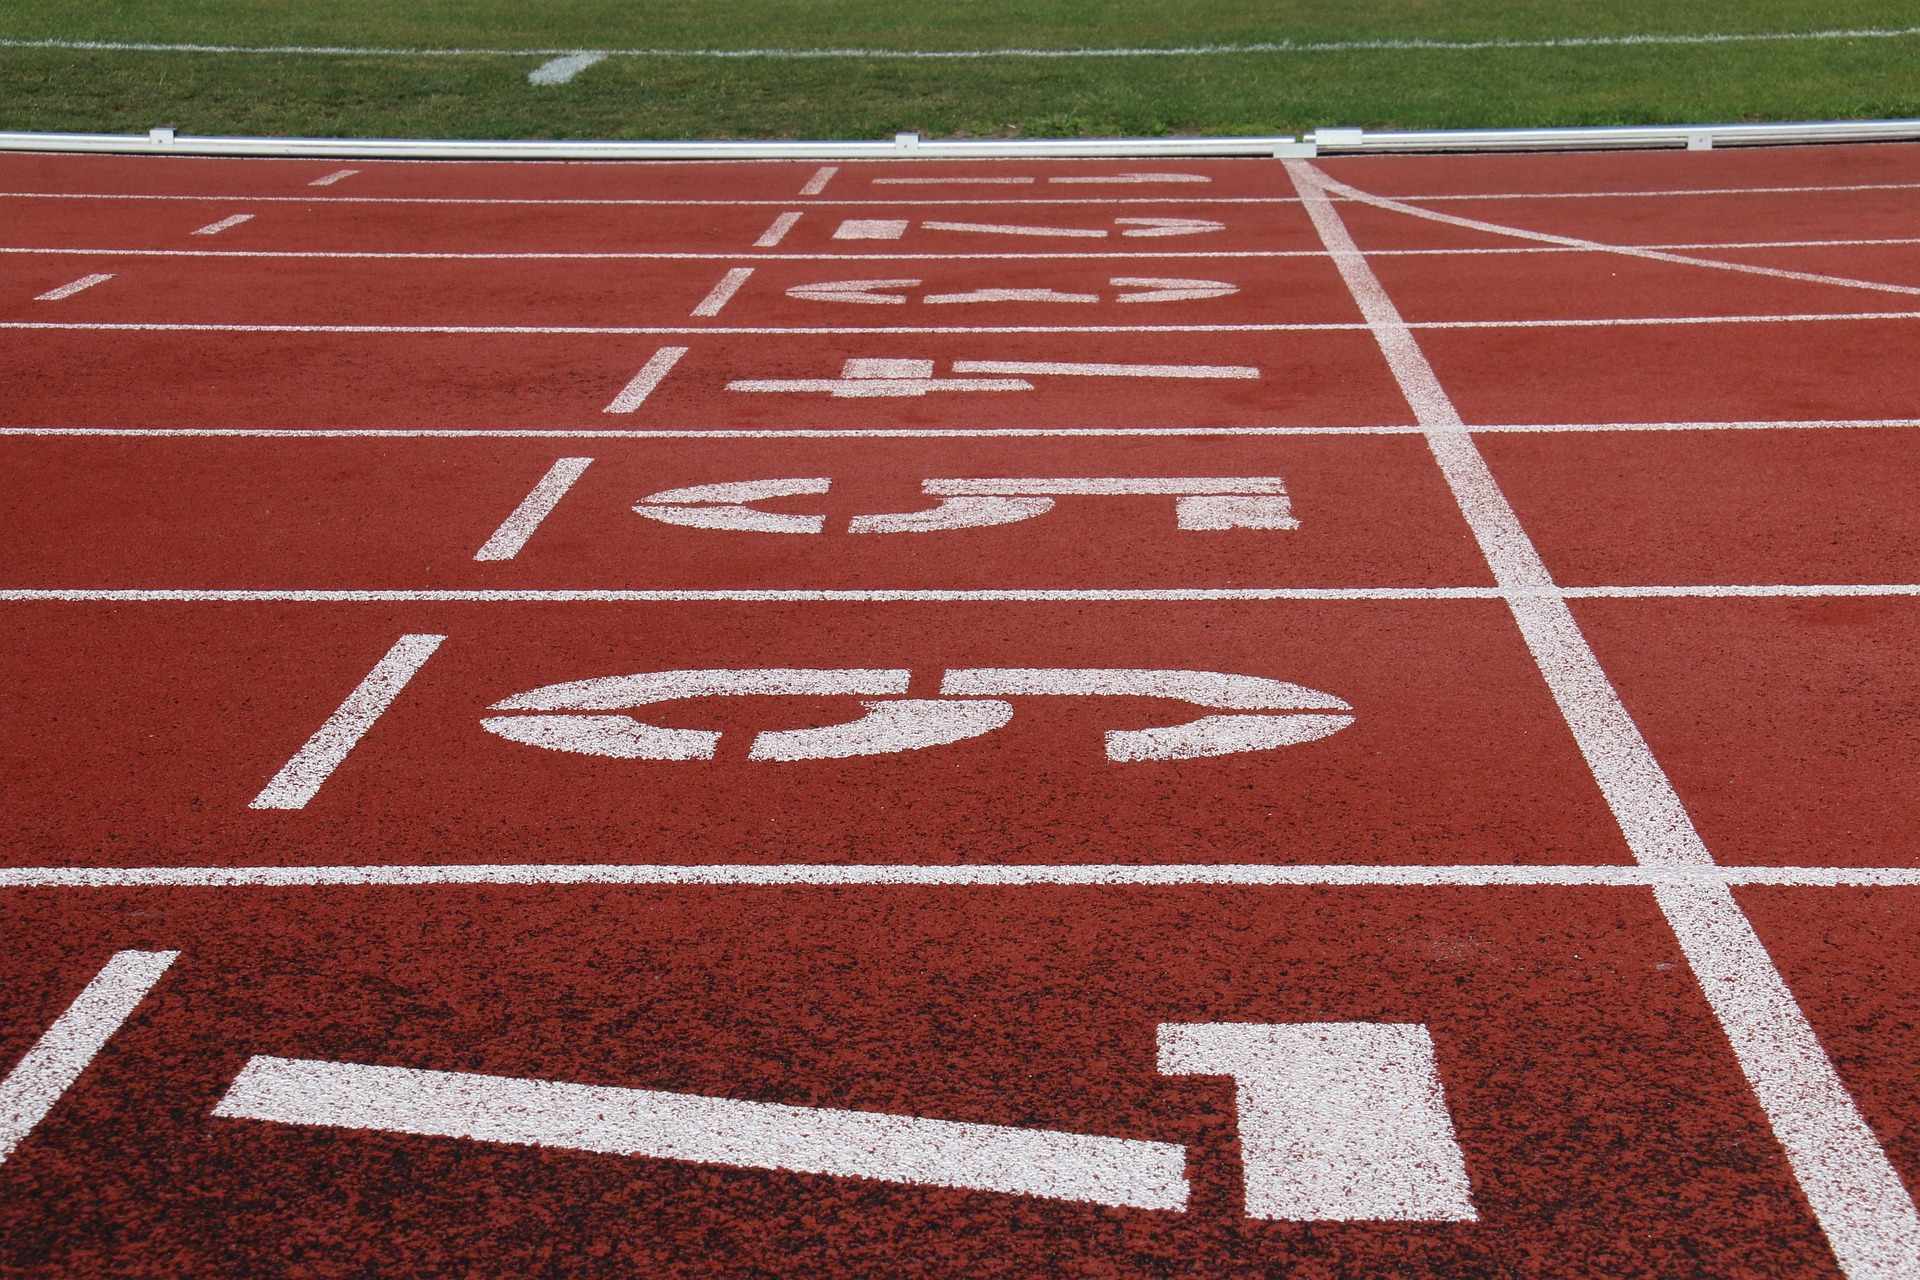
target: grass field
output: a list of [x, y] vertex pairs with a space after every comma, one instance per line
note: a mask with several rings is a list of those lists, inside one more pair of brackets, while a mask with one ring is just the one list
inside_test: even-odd
[[[1474, 42], [1899, 29], [1920, 24], [1912, 0], [1748, 0], [1744, 3], [1607, 3], [1580, 8], [1541, 0], [1358, 0], [1340, 7], [1294, 0], [1171, 0], [1156, 4], [963, 0], [936, 7], [839, 0], [804, 3], [440, 0], [13, 0], [0, 14], [0, 40], [327, 47], [358, 52], [276, 54], [0, 46], [0, 129], [135, 131], [166, 123], [187, 132], [354, 136], [675, 138], [878, 137], [905, 129], [931, 136], [1063, 136], [1278, 133], [1329, 125], [1444, 127], [1704, 122], [1920, 115], [1920, 36], [1501, 48], [1303, 48], [1145, 56], [935, 58], [615, 55], [562, 84], [529, 84], [528, 77], [547, 57], [510, 50], [1055, 50], [1404, 41]], [[475, 50], [455, 57], [384, 51]]]

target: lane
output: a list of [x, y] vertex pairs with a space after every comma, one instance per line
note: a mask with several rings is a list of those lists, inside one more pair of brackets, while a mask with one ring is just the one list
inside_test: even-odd
[[[109, 1046], [93, 1076], [0, 1173], [23, 1193], [2, 1198], [8, 1263], [55, 1274], [315, 1252], [372, 1271], [536, 1267], [557, 1247], [585, 1274], [667, 1269], [677, 1274], [861, 1275], [918, 1256], [968, 1275], [1074, 1266], [1116, 1275], [1156, 1275], [1172, 1256], [1189, 1275], [1243, 1275], [1248, 1265], [1364, 1273], [1526, 1270], [1541, 1256], [1586, 1258], [1612, 1272], [1831, 1275], [1830, 1264], [1673, 944], [1641, 891], [1355, 891], [680, 891], [491, 893], [456, 891], [8, 895], [7, 912], [57, 941], [30, 948], [17, 927], [2, 934], [13, 967], [73, 980], [110, 946], [167, 943], [183, 955], [150, 1009]], [[1185, 1156], [1185, 1208], [1129, 1208], [939, 1186], [217, 1115], [242, 1068], [262, 1057], [446, 1071], [970, 1124], [1167, 1144]], [[1271, 1189], [1296, 1194], [1308, 1172], [1261, 1163], [1260, 1113], [1234, 1101], [1261, 1068], [1165, 1058], [1163, 1025], [1418, 1029], [1436, 1076], [1438, 1131], [1422, 1145], [1364, 1146], [1366, 1127], [1406, 1096], [1381, 1058], [1358, 1058], [1377, 1078], [1365, 1103], [1333, 1079], [1311, 1084], [1309, 1126], [1331, 1111], [1353, 1126], [1332, 1147], [1385, 1202], [1358, 1221], [1309, 1221], [1253, 1191], [1251, 1175], [1271, 1167]], [[1465, 1173], [1474, 1221], [1393, 1222], [1421, 1171], [1405, 1162], [1447, 1151]], [[42, 1196], [67, 1208], [50, 1222]]]

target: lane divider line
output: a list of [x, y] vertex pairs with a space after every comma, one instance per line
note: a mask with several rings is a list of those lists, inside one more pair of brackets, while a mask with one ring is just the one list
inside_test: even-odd
[[699, 317], [716, 316], [737, 293], [754, 272], [754, 268], [738, 267], [727, 271], [708, 294], [692, 310], [691, 315]]
[[555, 461], [533, 488], [493, 533], [474, 556], [475, 561], [500, 561], [513, 559], [537, 529], [593, 461], [593, 457], [564, 457]]
[[248, 805], [255, 810], [295, 810], [304, 808], [445, 639], [445, 635], [411, 634], [402, 636], [333, 713]]
[[[1430, 448], [1499, 584], [1514, 590], [1507, 600], [1518, 627], [1638, 862], [1662, 866], [1711, 864], [1712, 859], [1671, 783], [1627, 711], [1413, 334], [1349, 233], [1329, 195], [1333, 182], [1309, 162], [1284, 161], [1308, 213], [1427, 437]], [[1656, 896], [1842, 1269], [1853, 1280], [1908, 1280], [1920, 1272], [1920, 1213], [1754, 929], [1725, 884], [1656, 887]]]
[[666, 346], [658, 349], [608, 405], [603, 412], [611, 414], [632, 413], [642, 405], [690, 348], [682, 346]]
[[333, 185], [348, 177], [358, 173], [358, 169], [348, 168], [334, 171], [311, 181], [308, 185], [315, 187], [323, 187]]
[[816, 196], [822, 194], [828, 184], [838, 171], [839, 165], [825, 165], [818, 168], [800, 190], [799, 195]]
[[75, 1083], [110, 1038], [124, 1023], [178, 956], [180, 952], [127, 950], [116, 953], [0, 1082], [0, 1161], [5, 1161]]
[[[771, 248], [778, 245], [803, 216], [800, 212], [789, 211], [779, 215], [770, 226], [754, 243], [755, 248]], [[825, 258], [838, 255], [820, 255]]]
[[192, 233], [196, 235], [214, 235], [232, 227], [237, 226], [252, 219], [255, 215], [248, 213], [235, 214], [210, 224], [201, 227]]
[[98, 273], [88, 275], [64, 285], [54, 288], [36, 296], [35, 301], [59, 301], [114, 278], [114, 273]]

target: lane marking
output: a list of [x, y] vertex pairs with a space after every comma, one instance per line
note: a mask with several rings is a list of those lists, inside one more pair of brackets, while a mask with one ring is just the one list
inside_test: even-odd
[[538, 86], [568, 84], [584, 70], [607, 59], [608, 53], [595, 51], [581, 51], [550, 59], [528, 73], [527, 79], [530, 84]]
[[188, 887], [193, 888], [409, 887], [448, 885], [674, 885], [714, 887], [1063, 887], [1180, 888], [1192, 886], [1315, 889], [1362, 888], [1645, 888], [1699, 885], [1822, 889], [1920, 888], [1920, 867], [1693, 866], [1619, 865], [1178, 863], [1082, 864], [1009, 863], [929, 864], [808, 863], [566, 864], [498, 862], [494, 863], [76, 867], [0, 867], [0, 889]]
[[666, 346], [658, 349], [602, 412], [623, 414], [633, 412], [642, 405], [690, 348], [680, 346]]
[[1159, 1072], [1164, 1075], [1222, 1075], [1234, 1078], [1246, 1215], [1258, 1219], [1309, 1221], [1477, 1221], [1466, 1168], [1438, 1073], [1431, 1034], [1422, 1024], [1348, 1022], [1291, 1024], [1221, 1023], [1161, 1023], [1157, 1033]]
[[54, 288], [36, 296], [36, 301], [54, 301], [61, 300], [114, 278], [113, 273], [100, 273], [88, 275], [64, 285]]
[[696, 305], [691, 314], [702, 317], [717, 315], [754, 273], [754, 268], [734, 268], [727, 271], [700, 303]]
[[1205, 175], [1186, 173], [1161, 173], [1132, 172], [1115, 175], [1068, 176], [1053, 176], [1048, 178], [1049, 184], [1118, 185], [1158, 183], [1210, 183], [1212, 178]]
[[953, 363], [955, 373], [1054, 375], [1102, 377], [1139, 377], [1217, 379], [1258, 379], [1261, 373], [1257, 367], [1225, 365], [1176, 365], [970, 360], [958, 360]]
[[433, 634], [408, 634], [401, 637], [313, 735], [248, 805], [258, 810], [302, 810], [447, 637]]
[[871, 180], [874, 185], [1019, 185], [1035, 184], [1036, 178], [1029, 176], [953, 176], [949, 177], [876, 177]]
[[[1310, 217], [1378, 341], [1380, 349], [1427, 436], [1430, 448], [1499, 583], [1518, 590], [1507, 600], [1515, 621], [1638, 862], [1661, 865], [1711, 864], [1712, 859], [1671, 783], [1630, 717], [1424, 354], [1327, 196], [1331, 181], [1311, 163], [1284, 161]], [[1656, 895], [1842, 1269], [1854, 1280], [1907, 1277], [1920, 1273], [1920, 1214], [1746, 916], [1725, 886], [1661, 889]]]
[[[280, 203], [515, 206], [710, 207], [737, 208], [777, 207], [790, 202], [784, 199], [755, 199], [564, 197], [346, 196], [303, 197], [250, 194], [205, 194], [14, 191], [0, 190], [0, 199], [151, 201], [185, 201], [201, 203], [275, 202]], [[879, 197], [837, 198], [819, 203], [834, 206], [880, 206], [888, 208], [1029, 205], [1095, 205], [1107, 207], [1130, 205], [1286, 205], [1298, 203], [1294, 196], [1138, 196], [982, 196], [933, 198]], [[1898, 190], [1920, 185], [1902, 183]], [[670, 161], [677, 166], [696, 162]], [[803, 188], [800, 195], [816, 194]]]
[[0, 1161], [6, 1160], [75, 1082], [178, 956], [179, 951], [125, 951], [117, 952], [0, 1082]]
[[1184, 1210], [1188, 1201], [1185, 1148], [1175, 1144], [863, 1111], [805, 1107], [667, 1092], [464, 1073], [256, 1056], [243, 1069], [212, 1112], [218, 1117], [415, 1134], [985, 1191], [1145, 1209]]
[[1637, 246], [1615, 244], [1524, 229], [1428, 210], [1396, 199], [1373, 195], [1350, 185], [1330, 179], [1324, 184], [1327, 190], [1368, 205], [1441, 224], [1564, 247], [1638, 258], [1670, 264], [1700, 267], [1773, 278], [1906, 295], [1920, 295], [1920, 287], [1892, 284], [1818, 273], [1810, 273], [1666, 252]]
[[315, 187], [322, 187], [334, 185], [344, 179], [359, 173], [357, 169], [348, 168], [334, 171], [311, 181], [308, 185]]
[[197, 235], [213, 235], [253, 219], [254, 215], [246, 213], [233, 215], [199, 228], [191, 234]]
[[830, 181], [838, 173], [839, 165], [826, 165], [818, 168], [801, 189], [799, 195], [816, 196], [822, 194]]
[[511, 560], [522, 549], [540, 524], [551, 512], [593, 461], [593, 457], [564, 457], [557, 460], [487, 540], [474, 556], [475, 561], [492, 561]]
[[[1706, 45], [1807, 41], [1898, 39], [1920, 34], [1920, 27], [1873, 27], [1737, 33], [1662, 33], [1479, 40], [1395, 39], [1229, 42], [1167, 47], [1006, 47], [989, 49], [931, 50], [884, 48], [624, 48], [593, 51], [603, 56], [630, 58], [748, 59], [976, 60], [998, 58], [1055, 59], [1186, 57], [1254, 54], [1375, 51], [1462, 51]], [[4, 39], [0, 47], [108, 51], [346, 56], [513, 58], [567, 53], [558, 49], [416, 48], [282, 45], [273, 46], [46, 39]]]
[[[754, 243], [755, 248], [769, 248], [777, 246], [799, 221], [803, 213], [790, 211], [780, 214], [769, 227]], [[783, 259], [791, 255], [780, 255]]]

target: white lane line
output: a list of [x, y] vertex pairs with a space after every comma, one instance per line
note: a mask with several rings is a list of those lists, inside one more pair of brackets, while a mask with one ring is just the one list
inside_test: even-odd
[[359, 173], [357, 169], [348, 168], [334, 171], [311, 181], [308, 185], [315, 187], [331, 186], [346, 178]]
[[[1508, 606], [1637, 861], [1662, 866], [1711, 864], [1712, 859], [1673, 787], [1632, 720], [1420, 347], [1352, 239], [1327, 193], [1327, 178], [1311, 163], [1285, 161], [1306, 208], [1417, 418], [1428, 430], [1429, 446], [1498, 582], [1514, 590]], [[1657, 897], [1842, 1269], [1853, 1280], [1892, 1280], [1920, 1275], [1920, 1214], [1744, 913], [1724, 887], [1661, 889]]]
[[953, 363], [953, 372], [960, 373], [1021, 375], [1045, 375], [1222, 379], [1258, 379], [1258, 367], [1214, 365], [1170, 365], [973, 360], [958, 360]]
[[530, 84], [538, 86], [559, 85], [569, 83], [584, 70], [606, 60], [607, 53], [594, 51], [582, 51], [550, 59], [528, 73], [527, 79]]
[[753, 268], [734, 268], [727, 271], [700, 303], [692, 310], [691, 315], [703, 317], [717, 315], [753, 274]]
[[1820, 184], [1749, 187], [1729, 187], [1560, 192], [1443, 193], [1404, 195], [1400, 199], [1428, 201], [1463, 201], [1484, 200], [1517, 201], [1537, 200], [1730, 196], [1920, 190], [1920, 181], [1890, 183]]
[[525, 545], [539, 525], [551, 512], [593, 461], [592, 457], [563, 457], [556, 461], [516, 508], [487, 540], [473, 558], [477, 561], [511, 560]]
[[921, 225], [924, 230], [1044, 237], [1105, 238], [1110, 233], [1103, 229], [1043, 227], [1020, 225], [939, 221], [924, 221]]
[[1345, 183], [1329, 180], [1325, 189], [1359, 202], [1420, 219], [1477, 231], [1563, 247], [1638, 258], [1670, 264], [1706, 268], [1765, 277], [1914, 296], [1920, 294], [1920, 287], [1885, 283], [1818, 273], [1810, 273], [1673, 253], [1637, 246], [1616, 244], [1535, 231], [1437, 212], [1395, 199], [1373, 195]]
[[810, 863], [566, 864], [499, 862], [493, 863], [78, 867], [0, 867], [0, 889], [175, 887], [401, 887], [447, 885], [675, 885], [714, 886], [1147, 887], [1228, 886], [1288, 888], [1625, 888], [1723, 886], [1803, 888], [1920, 888], [1920, 867], [1557, 865], [1454, 864], [1410, 865], [1234, 863], [1025, 864], [1021, 863], [920, 864]]
[[201, 227], [192, 233], [198, 235], [214, 235], [252, 219], [255, 215], [243, 213], [233, 215], [210, 224]]
[[953, 176], [949, 177], [876, 177], [871, 180], [874, 185], [1026, 185], [1035, 183], [1036, 179], [1032, 177], [1004, 176], [979, 176], [973, 177]]
[[1157, 173], [1136, 172], [1113, 175], [1077, 176], [1052, 176], [1047, 180], [1051, 184], [1105, 185], [1110, 184], [1125, 185], [1159, 183], [1209, 183], [1213, 180], [1209, 176], [1187, 173]]
[[863, 1111], [805, 1107], [640, 1089], [404, 1068], [255, 1056], [213, 1110], [214, 1116], [445, 1137], [996, 1192], [1145, 1209], [1183, 1210], [1187, 1205], [1186, 1150], [1175, 1144]]
[[444, 635], [412, 634], [402, 636], [325, 722], [248, 805], [259, 810], [303, 809], [444, 640]]
[[178, 956], [178, 951], [126, 951], [117, 952], [0, 1082], [0, 1161], [6, 1160], [68, 1090]]
[[[1209, 437], [1255, 437], [1341, 435], [1424, 435], [1423, 428], [1411, 424], [1239, 427], [1123, 427], [680, 429], [629, 429], [253, 428], [197, 428], [24, 426], [0, 427], [0, 436], [223, 437], [271, 439], [346, 438], [387, 439], [443, 438], [466, 439], [859, 439]], [[1896, 429], [1920, 427], [1920, 419], [1838, 419], [1834, 420], [1782, 420], [1511, 424], [1480, 424], [1467, 427], [1476, 434], [1806, 430], [1833, 429]]]
[[[769, 248], [777, 246], [801, 219], [803, 213], [790, 211], [780, 214], [763, 234], [754, 243], [755, 248]], [[830, 257], [835, 255], [817, 255], [821, 257]], [[785, 259], [792, 255], [780, 255]]]
[[[0, 199], [148, 201], [185, 201], [201, 203], [259, 203], [514, 206], [708, 207], [731, 208], [777, 207], [791, 202], [785, 199], [712, 199], [690, 198], [343, 196], [308, 197], [210, 193], [197, 195], [158, 193], [121, 193], [0, 190]], [[1177, 200], [1165, 195], [1141, 196], [985, 196], [934, 198], [837, 198], [819, 202], [831, 206], [880, 206], [888, 208], [951, 206], [1060, 205], [1166, 205]], [[1180, 205], [1290, 205], [1298, 202], [1292, 196], [1182, 196], [1176, 198]], [[800, 195], [816, 194], [803, 188]]]
[[658, 349], [608, 405], [603, 413], [631, 413], [641, 406], [666, 377], [679, 360], [687, 354], [689, 347], [667, 346]]
[[88, 275], [64, 285], [54, 288], [36, 296], [36, 301], [54, 301], [61, 300], [114, 278], [113, 273], [100, 273]]
[[828, 184], [838, 171], [838, 166], [829, 165], [818, 168], [801, 189], [799, 195], [816, 196], [822, 194]]

